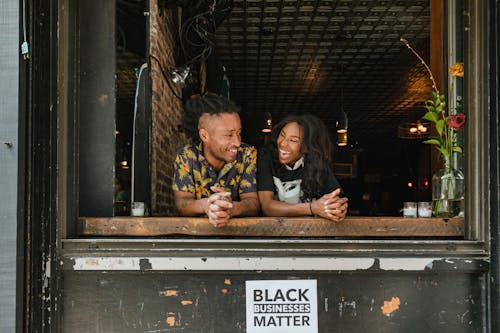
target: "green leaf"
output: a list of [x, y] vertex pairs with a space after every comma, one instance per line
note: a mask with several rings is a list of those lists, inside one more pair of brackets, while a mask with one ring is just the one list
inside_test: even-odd
[[426, 100], [424, 104], [427, 106], [434, 106], [435, 104], [433, 100]]
[[441, 136], [443, 132], [445, 125], [445, 120], [443, 119], [438, 119], [440, 120], [436, 121], [436, 129], [439, 135]]
[[442, 155], [444, 156], [448, 156], [448, 151], [446, 149], [439, 147], [437, 147], [437, 148]]
[[437, 146], [441, 145], [441, 142], [438, 140], [434, 139], [431, 139], [423, 141], [424, 144], [439, 145]]
[[436, 113], [432, 112], [428, 112], [421, 118], [428, 120], [429, 120], [435, 123], [436, 122], [438, 121], [438, 115]]
[[430, 112], [434, 112], [435, 109], [433, 105], [426, 105], [425, 108]]
[[454, 152], [462, 153], [463, 152], [461, 147], [457, 146], [454, 146], [453, 149]]

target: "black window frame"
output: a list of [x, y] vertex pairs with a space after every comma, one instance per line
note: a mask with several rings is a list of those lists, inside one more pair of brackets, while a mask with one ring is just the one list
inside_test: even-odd
[[[468, 113], [468, 122], [465, 132], [466, 139], [465, 146], [466, 156], [464, 165], [467, 191], [465, 202], [466, 217], [464, 239], [392, 239], [388, 240], [374, 239], [302, 239], [237, 239], [183, 239], [176, 237], [166, 237], [162, 239], [108, 239], [104, 238], [86, 239], [79, 239], [76, 228], [78, 197], [76, 193], [78, 172], [77, 162], [78, 154], [75, 142], [72, 138], [77, 134], [78, 110], [78, 80], [73, 80], [78, 61], [74, 63], [67, 59], [76, 59], [77, 49], [73, 48], [78, 37], [78, 16], [74, 7], [69, 6], [59, 9], [59, 20], [63, 23], [59, 38], [58, 57], [58, 90], [61, 97], [58, 101], [58, 171], [58, 189], [60, 201], [57, 209], [59, 233], [64, 254], [74, 251], [85, 251], [97, 244], [100, 249], [109, 249], [112, 253], [117, 248], [124, 248], [133, 252], [138, 249], [145, 250], [154, 248], [169, 251], [187, 250], [191, 253], [204, 253], [209, 250], [215, 253], [256, 253], [270, 255], [303, 255], [304, 251], [312, 255], [338, 255], [357, 256], [363, 253], [374, 253], [384, 256], [413, 256], [444, 255], [486, 257], [490, 251], [489, 234], [490, 210], [492, 197], [489, 180], [490, 168], [490, 96], [489, 79], [491, 75], [489, 65], [489, 4], [484, 2], [470, 2], [467, 10], [468, 18], [469, 46], [465, 48], [465, 75], [467, 79], [465, 83], [466, 102], [465, 107]], [[236, 243], [245, 245], [244, 251]]]

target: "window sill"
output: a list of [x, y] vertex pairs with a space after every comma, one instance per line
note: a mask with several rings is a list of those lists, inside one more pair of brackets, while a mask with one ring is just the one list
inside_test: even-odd
[[271, 217], [236, 218], [231, 220], [228, 226], [223, 228], [216, 228], [209, 224], [206, 218], [172, 217], [83, 217], [78, 220], [79, 235], [84, 237], [99, 236], [109, 237], [124, 236], [144, 237], [181, 235], [202, 237], [207, 236], [256, 237], [375, 237], [379, 238], [394, 237], [464, 237], [464, 218], [459, 218], [445, 220], [438, 218], [369, 217], [347, 217], [344, 222], [337, 223], [322, 218], [304, 217], [297, 218]]

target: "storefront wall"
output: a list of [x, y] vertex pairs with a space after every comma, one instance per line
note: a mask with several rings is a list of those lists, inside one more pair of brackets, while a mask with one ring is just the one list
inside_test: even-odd
[[[487, 290], [488, 263], [476, 260], [445, 259], [441, 260], [415, 259], [373, 259], [363, 258], [341, 259], [328, 258], [312, 263], [319, 258], [296, 258], [293, 264], [291, 258], [241, 258], [237, 259], [209, 258], [193, 258], [189, 260], [179, 260], [179, 264], [210, 268], [219, 266], [219, 271], [184, 271], [168, 258], [142, 259], [142, 271], [91, 271], [89, 266], [77, 271], [64, 272], [61, 327], [64, 332], [207, 332], [230, 333], [247, 331], [246, 302], [245, 281], [287, 280], [313, 280], [317, 282], [317, 314], [318, 332], [487, 332], [487, 320], [485, 310]], [[293, 332], [287, 325], [296, 317], [300, 317], [300, 313], [279, 313], [269, 322], [259, 321], [259, 315], [255, 318], [263, 332]], [[281, 271], [268, 268], [273, 267], [294, 267], [317, 265], [320, 270]], [[87, 265], [97, 267], [101, 264], [113, 268], [113, 264], [105, 259], [95, 259], [91, 264], [86, 257]], [[249, 270], [234, 271], [236, 266], [266, 268], [261, 271]], [[161, 266], [161, 261], [165, 262], [165, 271], [154, 270], [154, 266]], [[275, 296], [269, 294], [269, 305]], [[122, 266], [129, 260], [123, 257]], [[115, 260], [117, 270], [121, 265]], [[76, 267], [82, 267], [77, 259]]]
[[14, 332], [16, 325], [16, 303], [17, 231], [17, 191], [19, 142], [18, 137], [19, 69], [19, 2], [1, 0], [0, 5], [0, 127], [0, 189], [0, 224], [1, 228], [0, 237], [0, 332]]
[[[57, 117], [52, 117], [56, 109], [55, 79], [45, 75], [55, 69], [54, 53], [48, 55], [39, 49], [38, 61], [47, 66], [35, 68], [37, 116], [31, 132], [37, 144], [30, 173], [38, 187], [28, 189], [34, 195], [36, 190], [46, 194], [46, 200], [34, 196], [28, 222], [35, 227], [23, 243], [33, 246], [32, 260], [38, 264], [26, 268], [31, 290], [24, 313], [30, 326], [27, 331], [99, 332], [247, 332], [245, 282], [264, 280], [317, 280], [317, 302], [318, 332], [364, 331], [369, 332], [490, 332], [498, 330], [498, 153], [498, 122], [496, 94], [495, 90], [497, 50], [491, 52], [491, 63], [494, 73], [490, 111], [491, 118], [490, 181], [490, 220], [481, 222], [488, 226], [493, 241], [491, 249], [474, 241], [454, 242], [426, 240], [404, 242], [353, 240], [345, 240], [333, 251], [323, 251], [317, 243], [314, 251], [307, 247], [286, 252], [293, 240], [281, 240], [231, 248], [230, 241], [191, 239], [189, 247], [176, 241], [148, 239], [63, 239], [55, 235], [65, 227], [65, 214], [56, 215], [57, 205], [54, 198], [67, 199], [61, 191], [55, 196], [57, 181], [56, 134]], [[56, 22], [57, 2], [40, 5], [40, 22], [47, 24], [37, 32], [38, 42], [49, 42], [47, 50], [55, 51]], [[0, 304], [10, 309], [12, 302], [11, 285], [1, 289], [9, 294]], [[0, 237], [15, 238], [15, 232], [7, 228]], [[7, 277], [13, 278], [12, 264], [6, 267]], [[2, 173], [0, 183], [14, 178]], [[8, 243], [1, 238], [2, 256]], [[16, 255], [10, 250], [5, 256], [11, 260]], [[42, 85], [41, 77], [49, 81]], [[14, 216], [6, 221], [16, 221]]]

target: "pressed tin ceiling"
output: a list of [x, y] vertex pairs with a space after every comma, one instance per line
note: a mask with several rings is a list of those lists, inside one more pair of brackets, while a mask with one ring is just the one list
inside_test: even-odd
[[[266, 112], [270, 112], [275, 122], [290, 113], [309, 112], [318, 116], [327, 124], [333, 134], [341, 103], [349, 118], [349, 134], [364, 150], [376, 150], [397, 142], [397, 128], [401, 122], [412, 120], [423, 113], [422, 101], [426, 99], [431, 87], [428, 77], [418, 61], [400, 41], [403, 36], [428, 59], [430, 22], [429, 1], [336, 0], [328, 1], [252, 0], [233, 0], [231, 14], [217, 29], [215, 51], [219, 60], [226, 68], [231, 88], [231, 97], [242, 107], [244, 119], [261, 119]], [[260, 122], [247, 120], [246, 124], [248, 136], [258, 133]]]
[[[404, 37], [428, 60], [430, 25], [430, 1], [390, 0], [340, 0], [318, 1], [270, 0], [220, 0], [231, 5], [231, 13], [216, 29], [216, 44], [213, 49], [219, 61], [226, 69], [230, 84], [231, 98], [242, 107], [246, 141], [252, 142], [258, 136], [267, 111], [271, 114], [275, 123], [289, 113], [311, 112], [320, 117], [334, 133], [341, 103], [349, 118], [349, 139], [358, 142], [362, 149], [378, 151], [398, 142], [398, 125], [407, 121], [414, 121], [424, 113], [423, 103], [431, 88], [430, 80], [422, 66], [399, 39]], [[135, 88], [135, 68], [139, 66], [143, 57], [120, 49], [120, 33], [118, 39], [118, 94], [122, 100], [133, 100]], [[145, 2], [141, 0], [118, 0], [119, 17], [127, 17], [122, 22], [144, 18]], [[194, 7], [199, 1], [167, 1], [166, 4], [180, 3]], [[142, 47], [141, 42], [134, 43], [129, 39], [126, 47], [137, 44]]]

